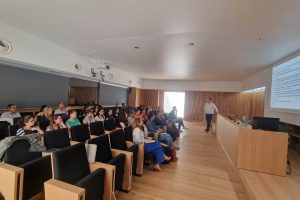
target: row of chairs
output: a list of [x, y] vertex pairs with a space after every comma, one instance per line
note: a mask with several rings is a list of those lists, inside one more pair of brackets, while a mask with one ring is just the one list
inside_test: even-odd
[[[142, 175], [141, 167], [134, 167], [133, 162], [133, 153], [130, 147], [138, 147], [127, 142], [125, 138], [130, 138], [129, 134], [124, 134], [123, 129], [115, 130], [106, 135], [101, 122], [94, 122], [89, 127], [86, 125], [75, 126], [71, 128], [71, 136], [72, 140], [70, 143], [68, 129], [57, 130], [49, 132], [45, 132], [44, 137], [44, 141], [48, 151], [45, 156], [41, 156], [41, 153], [28, 153], [29, 143], [23, 143], [19, 141], [15, 143], [16, 148], [12, 147], [5, 153], [4, 161], [11, 165], [1, 164], [0, 171], [1, 176], [4, 168], [12, 169], [14, 177], [18, 177], [18, 184], [15, 184], [18, 189], [23, 188], [23, 192], [17, 189], [13, 191], [9, 190], [5, 191], [5, 197], [10, 193], [20, 197], [21, 193], [24, 199], [28, 199], [43, 191], [43, 184], [45, 181], [46, 197], [51, 200], [54, 194], [59, 194], [63, 195], [66, 191], [59, 193], [48, 192], [57, 189], [62, 190], [59, 186], [65, 185], [61, 181], [81, 187], [86, 190], [86, 199], [93, 199], [94, 192], [101, 196], [101, 186], [95, 190], [90, 188], [89, 178], [97, 182], [99, 186], [103, 185], [103, 191], [110, 191], [108, 192], [103, 192], [105, 199], [110, 199], [114, 198], [113, 192], [116, 190], [124, 190], [129, 191], [131, 188], [131, 172], [135, 171]], [[86, 158], [85, 148], [79, 147], [81, 143], [71, 146], [76, 140], [79, 142], [84, 142], [97, 145], [96, 159], [97, 163], [101, 163], [101, 167], [105, 166], [107, 169], [98, 170], [94, 169], [98, 172], [88, 173], [93, 171], [91, 167], [88, 171], [85, 156]], [[139, 148], [139, 163], [143, 164], [140, 155], [141, 148]], [[130, 133], [130, 127], [126, 127], [124, 131]], [[0, 181], [0, 188], [5, 187], [2, 181]], [[111, 176], [103, 175], [107, 170]], [[87, 137], [87, 131], [89, 131], [93, 134]], [[85, 136], [78, 139], [79, 134]], [[106, 177], [103, 182], [101, 177]], [[87, 180], [82, 182], [80, 178]], [[50, 151], [52, 156], [47, 155]], [[75, 177], [75, 174], [82, 174]], [[3, 181], [7, 179], [5, 175]], [[84, 195], [80, 192], [79, 196]], [[116, 168], [111, 168], [112, 165]], [[81, 166], [79, 168], [74, 166]], [[22, 169], [24, 174], [21, 173]]]

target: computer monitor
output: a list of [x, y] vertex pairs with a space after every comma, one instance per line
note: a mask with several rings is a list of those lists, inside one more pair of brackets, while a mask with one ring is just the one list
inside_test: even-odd
[[252, 125], [252, 129], [258, 129], [270, 131], [278, 131], [279, 129], [279, 123], [280, 119], [278, 118], [259, 117], [253, 117]]

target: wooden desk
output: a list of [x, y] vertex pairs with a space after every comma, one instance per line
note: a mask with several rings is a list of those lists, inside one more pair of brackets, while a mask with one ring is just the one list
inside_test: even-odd
[[255, 130], [237, 124], [223, 116], [218, 113], [217, 120], [217, 137], [222, 146], [229, 157], [233, 163], [237, 168], [260, 172], [277, 175], [284, 176], [286, 175], [287, 152], [288, 150], [288, 133], [276, 132], [259, 130]]

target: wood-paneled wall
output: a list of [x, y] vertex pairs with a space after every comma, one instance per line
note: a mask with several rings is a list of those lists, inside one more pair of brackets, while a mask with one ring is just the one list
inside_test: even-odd
[[216, 92], [198, 92], [191, 91], [193, 92], [187, 91], [185, 99], [185, 108], [184, 119], [190, 121], [203, 121], [204, 113], [203, 109], [206, 102], [209, 97], [211, 97], [218, 108], [220, 113], [227, 115], [228, 114], [240, 117], [245, 116], [249, 119], [252, 119], [253, 116], [264, 116], [264, 92], [254, 93], [238, 93]]
[[[203, 121], [204, 113], [203, 108], [209, 97], [211, 97], [218, 108], [220, 113], [227, 115], [228, 114], [240, 117], [241, 118], [243, 115], [250, 119], [254, 116], [264, 116], [264, 92], [254, 93], [243, 93], [221, 92], [211, 92], [191, 91], [187, 91], [185, 97], [185, 108], [184, 119], [188, 121]], [[158, 107], [163, 108], [164, 104], [164, 91], [158, 90], [145, 90], [136, 88], [132, 88], [128, 100], [128, 105], [133, 106], [138, 106], [142, 104], [149, 105], [153, 107]]]
[[70, 104], [78, 103], [76, 104], [85, 104], [89, 102], [89, 103], [94, 102], [96, 102], [98, 97], [97, 98], [98, 92], [98, 88], [96, 87], [82, 87], [73, 86], [69, 88], [71, 89], [70, 90], [68, 102]]

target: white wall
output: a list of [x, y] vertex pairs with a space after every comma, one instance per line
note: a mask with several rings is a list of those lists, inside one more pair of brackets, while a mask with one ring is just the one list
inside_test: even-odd
[[235, 81], [194, 81], [174, 80], [143, 80], [143, 88], [146, 89], [156, 89], [174, 91], [211, 91], [230, 92], [240, 92], [241, 88], [241, 82]]
[[266, 93], [265, 100], [265, 105], [264, 116], [267, 117], [278, 117], [283, 122], [298, 125], [300, 126], [300, 115], [298, 114], [291, 113], [275, 110], [270, 108], [270, 96], [271, 92], [272, 72], [272, 67], [270, 67], [242, 81], [242, 90], [246, 90], [253, 89], [266, 86], [265, 95]]
[[[0, 54], [0, 60], [2, 60], [24, 64], [28, 64], [35, 67], [43, 69], [52, 70], [65, 73], [70, 74], [75, 77], [79, 77], [82, 76], [88, 79], [91, 77], [90, 68], [94, 66], [93, 60], [89, 59], [67, 49], [19, 30], [5, 24], [0, 23], [0, 37], [9, 40], [12, 44], [13, 50], [8, 54]], [[105, 72], [106, 78], [108, 73], [113, 74], [114, 79], [109, 81], [111, 82], [128, 86], [137, 87], [141, 87], [140, 79], [130, 73], [125, 72], [115, 68]], [[83, 67], [80, 71], [76, 71], [73, 67], [75, 63], [79, 64]], [[130, 85], [129, 80], [132, 80]]]

